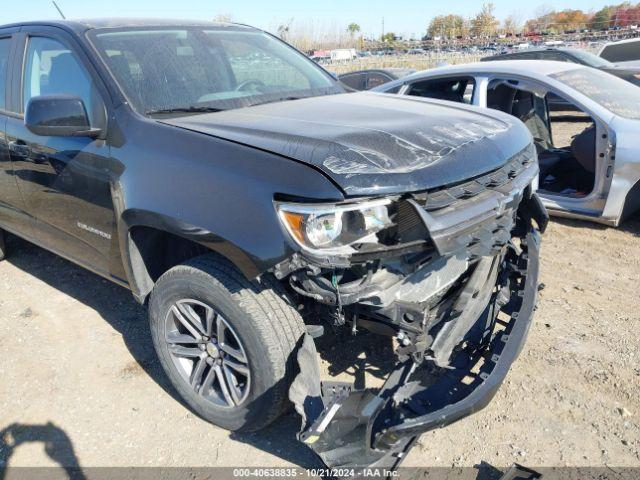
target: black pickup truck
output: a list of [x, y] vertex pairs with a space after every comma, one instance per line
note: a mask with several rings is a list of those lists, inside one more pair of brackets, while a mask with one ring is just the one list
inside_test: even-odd
[[[538, 164], [527, 127], [506, 114], [434, 100], [369, 93], [346, 93], [330, 74], [291, 47], [263, 31], [240, 25], [132, 20], [29, 22], [0, 27], [0, 226], [130, 289], [138, 302], [148, 304], [151, 332], [160, 363], [185, 402], [202, 417], [231, 431], [265, 428], [293, 404], [304, 420], [300, 436], [330, 467], [397, 466], [418, 435], [479, 410], [490, 401], [522, 346], [532, 317], [537, 291], [539, 236], [548, 219], [535, 193]], [[343, 330], [356, 334], [372, 332], [393, 338], [395, 365], [381, 389], [321, 382], [314, 339]]]

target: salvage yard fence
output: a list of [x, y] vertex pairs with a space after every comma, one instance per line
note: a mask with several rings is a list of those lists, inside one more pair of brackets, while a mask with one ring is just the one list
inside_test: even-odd
[[478, 54], [452, 53], [434, 52], [426, 55], [399, 55], [360, 57], [352, 60], [332, 61], [323, 62], [322, 66], [328, 70], [340, 74], [359, 70], [376, 69], [399, 68], [405, 69], [410, 68], [418, 70], [424, 70], [436, 67], [445, 64], [450, 64], [452, 65], [476, 62], [486, 55]]

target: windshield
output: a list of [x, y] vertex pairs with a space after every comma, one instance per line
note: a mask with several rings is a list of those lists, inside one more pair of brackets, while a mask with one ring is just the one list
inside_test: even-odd
[[344, 92], [333, 78], [304, 56], [284, 43], [263, 32], [242, 27], [183, 27], [110, 30], [94, 30], [91, 35], [92, 41], [131, 104], [140, 113], [149, 115], [185, 111], [210, 111], [240, 108], [264, 103]]
[[572, 55], [585, 64], [591, 67], [596, 68], [602, 68], [611, 67], [614, 65], [612, 63], [606, 60], [591, 53], [581, 50], [572, 50], [570, 55]]
[[605, 72], [589, 68], [579, 68], [581, 69], [569, 70], [551, 75], [551, 77], [565, 84], [571, 88], [583, 94], [613, 113], [622, 117], [636, 120], [640, 119], [640, 87]]

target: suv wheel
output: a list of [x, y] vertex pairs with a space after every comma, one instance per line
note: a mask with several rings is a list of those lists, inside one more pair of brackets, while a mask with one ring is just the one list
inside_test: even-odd
[[226, 429], [251, 431], [263, 428], [277, 418], [288, 406], [287, 393], [293, 377], [296, 347], [305, 332], [305, 326], [297, 311], [290, 305], [279, 283], [267, 277], [250, 282], [227, 261], [209, 253], [169, 270], [158, 280], [151, 295], [149, 314], [154, 346], [164, 369], [175, 388], [189, 405], [203, 418]]

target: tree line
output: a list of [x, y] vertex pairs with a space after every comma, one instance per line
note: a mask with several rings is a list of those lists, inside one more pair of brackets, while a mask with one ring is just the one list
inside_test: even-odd
[[430, 37], [454, 38], [461, 37], [487, 37], [502, 34], [515, 34], [528, 32], [539, 33], [547, 32], [551, 34], [588, 29], [593, 30], [604, 30], [617, 27], [625, 28], [634, 25], [640, 25], [640, 4], [635, 5], [628, 2], [620, 4], [607, 6], [595, 12], [588, 12], [578, 9], [555, 10], [549, 7], [540, 7], [537, 11], [535, 17], [525, 21], [521, 14], [515, 13], [510, 15], [500, 22], [494, 14], [495, 6], [491, 3], [484, 4], [481, 9], [475, 16], [468, 18], [455, 14], [435, 16], [428, 25], [426, 34]]

